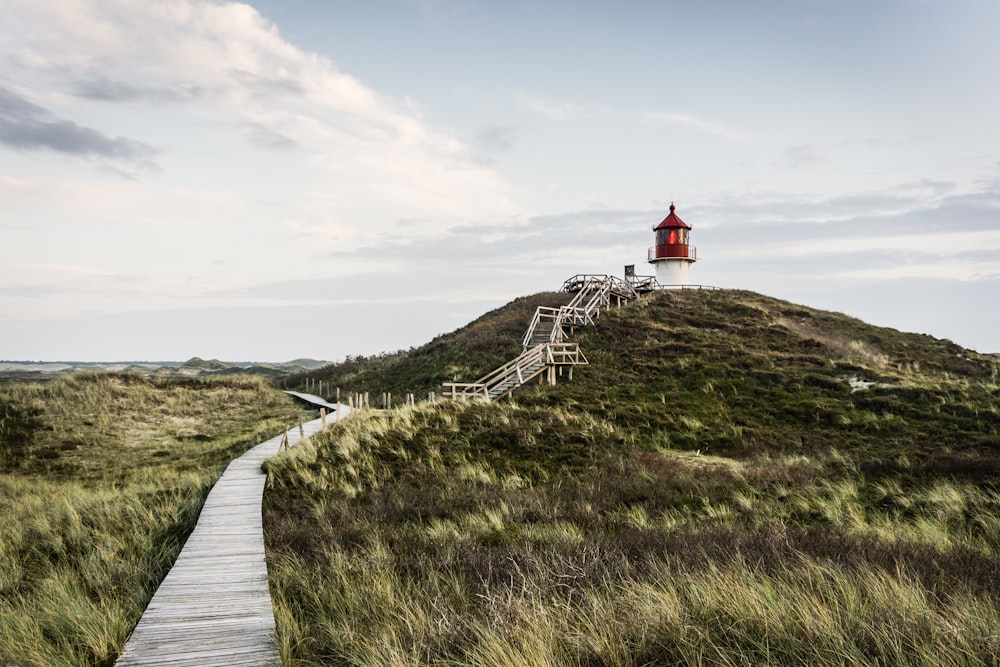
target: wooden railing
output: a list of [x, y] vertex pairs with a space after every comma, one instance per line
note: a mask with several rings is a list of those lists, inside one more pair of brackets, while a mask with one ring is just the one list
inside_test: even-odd
[[547, 341], [541, 342], [561, 342], [565, 336], [565, 332], [562, 327], [562, 312], [565, 307], [556, 308], [541, 306], [537, 309], [522, 341], [522, 347], [526, 350], [532, 346], [535, 333], [542, 322], [551, 321], [552, 328]]
[[564, 282], [562, 290], [577, 292], [569, 304], [556, 308], [542, 306], [538, 307], [522, 341], [523, 349], [527, 350], [539, 341], [534, 340], [535, 334], [542, 322], [552, 322], [552, 328], [548, 337], [548, 342], [561, 342], [566, 336], [565, 326], [574, 327], [592, 325], [599, 314], [601, 309], [611, 307], [613, 298], [616, 305], [638, 297], [638, 293], [631, 283], [613, 276], [601, 274], [579, 274]]
[[[561, 366], [583, 365], [589, 363], [576, 343], [543, 343], [525, 351], [514, 359], [472, 383], [444, 383], [445, 389], [451, 389], [451, 398], [469, 398], [480, 397], [490, 400], [501, 397], [516, 388], [528, 382], [546, 370]], [[550, 377], [550, 383], [554, 383], [554, 377]]]

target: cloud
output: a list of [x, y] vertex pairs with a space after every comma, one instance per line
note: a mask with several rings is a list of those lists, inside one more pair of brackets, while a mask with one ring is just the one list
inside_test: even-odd
[[263, 73], [234, 68], [231, 72], [232, 78], [237, 81], [247, 90], [263, 99], [272, 99], [276, 96], [283, 97], [303, 97], [307, 91], [304, 82], [289, 72], [281, 71], [274, 73]]
[[96, 130], [55, 116], [49, 111], [7, 88], [0, 86], [0, 144], [16, 150], [39, 150], [46, 149], [65, 154], [89, 157], [99, 157], [137, 163], [146, 162], [157, 151], [147, 144], [122, 137], [109, 137]]
[[[1000, 273], [1000, 188], [968, 193], [955, 193], [953, 183], [920, 180], [877, 191], [848, 192], [837, 197], [813, 199], [775, 192], [761, 197], [721, 197], [710, 204], [690, 203], [678, 211], [694, 228], [692, 240], [699, 252], [696, 282], [726, 286], [748, 286], [773, 294], [786, 288], [790, 275], [800, 284], [820, 285], [833, 280], [848, 283], [878, 279], [937, 276], [956, 281], [990, 280]], [[620, 271], [620, 265], [635, 263], [652, 272], [644, 262], [646, 248], [652, 243], [651, 227], [664, 217], [664, 209], [577, 211], [490, 224], [458, 224], [442, 232], [335, 250], [326, 256], [333, 261], [358, 261], [374, 257], [417, 274], [437, 275], [436, 267], [466, 275], [462, 287], [482, 289], [492, 281], [524, 282], [528, 291], [555, 287], [569, 273]], [[409, 294], [395, 276], [375, 282], [380, 290], [402, 289]], [[508, 277], [519, 272], [531, 273], [530, 279]], [[427, 287], [441, 293], [440, 284]]]
[[[53, 3], [22, 3], [12, 20], [10, 47], [20, 86], [36, 91], [35, 98], [56, 100], [66, 109], [80, 104], [89, 117], [101, 117], [105, 128], [120, 124], [150, 132], [172, 149], [168, 169], [201, 170], [228, 154], [248, 176], [269, 172], [274, 166], [242, 149], [288, 153], [279, 173], [268, 173], [269, 187], [295, 189], [297, 207], [312, 207], [294, 221], [305, 227], [322, 226], [324, 220], [350, 220], [362, 235], [377, 236], [397, 219], [400, 212], [440, 220], [467, 219], [491, 210], [500, 218], [521, 211], [512, 201], [507, 184], [489, 165], [514, 137], [491, 133], [478, 138], [486, 143], [468, 145], [423, 120], [414, 100], [386, 97], [338, 68], [327, 58], [301, 49], [285, 40], [276, 27], [246, 3], [179, 0], [145, 3], [132, 0], [57, 5]], [[119, 155], [140, 153], [145, 144], [103, 136], [102, 150]], [[235, 135], [243, 145], [229, 141]], [[311, 204], [324, 198], [322, 207]]]
[[38, 298], [56, 294], [61, 294], [81, 291], [65, 284], [38, 284], [36, 285], [27, 285], [11, 287], [0, 287], [0, 296], [27, 298]]
[[639, 115], [640, 120], [646, 122], [677, 125], [736, 142], [752, 141], [755, 137], [750, 133], [733, 128], [686, 113], [651, 111], [643, 111]]
[[498, 156], [507, 152], [513, 147], [517, 140], [516, 126], [508, 124], [488, 124], [480, 129], [475, 135], [476, 159], [483, 164], [494, 164]]
[[736, 142], [745, 142], [757, 140], [754, 134], [694, 115], [685, 113], [649, 110], [637, 112], [632, 110], [608, 105], [582, 105], [570, 102], [558, 101], [519, 91], [514, 96], [515, 103], [525, 111], [549, 121], [564, 121], [585, 116], [604, 115], [610, 116], [621, 122], [633, 122], [676, 125], [705, 134], [719, 137]]
[[522, 109], [547, 120], [556, 121], [566, 120], [580, 115], [584, 110], [582, 106], [573, 103], [553, 101], [533, 94], [519, 92], [514, 95], [515, 101]]
[[135, 85], [122, 81], [108, 79], [105, 75], [94, 78], [80, 80], [73, 84], [73, 91], [76, 96], [91, 100], [109, 102], [133, 102], [137, 101], [157, 103], [168, 102], [184, 102], [193, 100], [205, 94], [204, 90], [197, 85], [180, 83], [171, 87], [157, 88], [146, 86]]
[[787, 161], [786, 168], [793, 169], [797, 169], [815, 166], [828, 161], [830, 156], [815, 146], [801, 145], [788, 147], [784, 153]]
[[253, 121], [247, 121], [242, 124], [242, 130], [252, 145], [268, 150], [281, 151], [292, 149], [297, 146], [297, 142], [284, 134], [280, 132]]

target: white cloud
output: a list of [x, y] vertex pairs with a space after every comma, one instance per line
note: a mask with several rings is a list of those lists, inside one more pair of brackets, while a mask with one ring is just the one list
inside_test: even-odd
[[815, 146], [801, 145], [789, 147], [785, 151], [785, 157], [787, 160], [787, 168], [793, 169], [797, 169], [814, 166], [827, 162], [830, 159], [828, 154]]
[[[398, 215], [434, 215], [464, 217], [489, 211], [501, 216], [516, 213], [504, 182], [491, 170], [476, 162], [470, 148], [424, 122], [416, 113], [412, 101], [386, 98], [337, 68], [327, 59], [300, 49], [284, 40], [276, 28], [246, 4], [171, 0], [153, 3], [137, 0], [47, 2], [15, 2], [12, 48], [18, 68], [13, 74], [61, 118], [72, 120], [76, 114], [101, 119], [103, 136], [119, 136], [112, 123], [140, 125], [146, 117], [153, 145], [171, 144], [164, 152], [227, 150], [227, 146], [190, 146], [195, 137], [224, 143], [227, 139], [212, 132], [241, 134], [247, 143], [266, 152], [295, 148], [300, 154], [291, 169], [307, 173], [315, 187], [324, 181], [342, 195], [337, 217], [352, 218], [372, 232], [391, 224]], [[372, 211], [359, 219], [359, 211]]]
[[646, 122], [677, 125], [736, 142], [746, 142], [756, 139], [755, 134], [734, 128], [687, 113], [652, 111], [645, 111], [639, 114], [640, 120]]
[[522, 92], [516, 92], [513, 98], [519, 107], [528, 112], [541, 117], [547, 120], [556, 121], [566, 120], [580, 115], [584, 112], [584, 108], [577, 104], [551, 100], [533, 94]]

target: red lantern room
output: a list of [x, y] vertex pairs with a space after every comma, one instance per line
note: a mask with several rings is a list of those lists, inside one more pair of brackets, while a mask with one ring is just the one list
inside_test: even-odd
[[688, 266], [697, 260], [696, 248], [689, 243], [690, 226], [680, 219], [675, 212], [675, 205], [671, 203], [668, 216], [653, 229], [655, 233], [655, 245], [648, 250], [648, 261], [656, 266], [657, 279], [660, 284], [666, 286], [688, 284]]

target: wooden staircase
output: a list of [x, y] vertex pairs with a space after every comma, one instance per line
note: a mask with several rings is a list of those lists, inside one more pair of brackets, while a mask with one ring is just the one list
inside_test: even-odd
[[450, 390], [452, 398], [480, 398], [490, 401], [509, 395], [512, 391], [544, 373], [543, 382], [555, 385], [557, 376], [562, 368], [569, 367], [571, 375], [572, 366], [588, 363], [576, 343], [542, 343], [523, 352], [516, 358], [472, 383], [444, 383], [445, 388]]
[[533, 379], [540, 376], [543, 383], [554, 384], [565, 368], [571, 380], [573, 365], [584, 365], [588, 362], [577, 344], [564, 342], [576, 327], [592, 325], [602, 309], [618, 306], [640, 296], [630, 283], [613, 276], [589, 274], [579, 274], [564, 282], [561, 291], [576, 293], [568, 305], [557, 308], [538, 307], [522, 341], [523, 351], [518, 357], [472, 383], [445, 383], [444, 387], [449, 390], [452, 398], [479, 398], [491, 401], [504, 397]]

